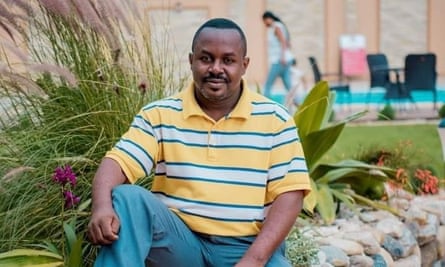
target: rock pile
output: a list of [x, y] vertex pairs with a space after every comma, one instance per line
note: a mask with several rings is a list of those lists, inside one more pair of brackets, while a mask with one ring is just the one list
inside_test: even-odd
[[355, 212], [342, 207], [335, 222], [328, 226], [307, 226], [300, 229], [304, 235], [314, 239], [320, 248], [317, 267], [343, 266], [370, 267], [445, 267], [445, 191], [443, 190], [436, 195], [415, 196], [403, 191], [392, 194], [387, 204], [399, 212], [399, 217], [387, 211], [372, 209], [368, 207], [359, 207]]

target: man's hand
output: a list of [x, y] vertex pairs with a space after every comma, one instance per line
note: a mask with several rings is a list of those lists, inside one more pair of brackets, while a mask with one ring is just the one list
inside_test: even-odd
[[238, 267], [261, 267], [265, 266], [274, 252], [285, 239], [290, 230], [294, 224], [297, 217], [302, 208], [304, 193], [302, 190], [296, 190], [283, 193], [277, 196], [270, 209], [260, 232], [252, 244], [241, 259], [235, 266]]
[[90, 240], [92, 244], [101, 245], [109, 245], [114, 241], [118, 239], [118, 235], [120, 223], [117, 216], [112, 208], [97, 210], [92, 213], [92, 216], [88, 226], [88, 235]]
[[112, 189], [116, 186], [125, 183], [127, 180], [118, 163], [113, 160], [108, 158], [104, 158], [99, 166], [92, 183], [92, 212], [90, 222], [88, 226], [88, 235], [91, 243], [101, 245], [107, 245], [118, 239], [118, 235], [120, 224], [119, 219], [112, 206]]

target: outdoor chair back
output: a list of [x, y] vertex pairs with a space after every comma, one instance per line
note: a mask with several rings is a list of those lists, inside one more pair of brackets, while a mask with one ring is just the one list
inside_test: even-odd
[[385, 93], [384, 98], [386, 101], [395, 100], [399, 101], [404, 99], [408, 99], [413, 101], [412, 97], [409, 91], [405, 87], [403, 82], [400, 77], [400, 74], [403, 70], [403, 68], [390, 68], [386, 55], [382, 53], [378, 53], [376, 54], [367, 54], [367, 60], [370, 76], [370, 89], [367, 98], [367, 102], [369, 103], [371, 95], [372, 90], [379, 88], [385, 88]]
[[385, 54], [368, 54], [366, 58], [368, 66], [370, 73], [370, 90], [380, 87], [385, 89], [389, 82], [390, 84], [390, 76], [389, 65]]
[[[311, 55], [308, 59], [312, 69], [314, 78], [314, 82], [317, 83], [321, 81], [321, 80], [325, 80], [328, 82], [330, 90], [342, 95], [344, 99], [345, 96], [346, 98], [345, 103], [351, 104], [351, 99], [352, 97], [350, 91], [350, 86], [348, 82], [345, 77], [344, 77], [339, 73], [325, 73], [321, 72], [317, 62], [316, 58], [312, 56]], [[325, 77], [329, 77], [330, 76], [335, 77], [335, 79], [325, 79]]]
[[433, 97], [434, 108], [436, 108], [437, 96], [436, 79], [437, 81], [436, 62], [436, 55], [432, 53], [427, 53], [423, 54], [408, 54], [405, 58], [405, 65], [404, 74], [405, 86], [406, 90], [410, 92], [417, 91], [429, 91], [432, 93]]

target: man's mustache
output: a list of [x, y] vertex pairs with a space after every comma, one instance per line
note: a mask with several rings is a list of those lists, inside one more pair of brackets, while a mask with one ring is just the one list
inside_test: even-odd
[[210, 80], [225, 80], [223, 81], [228, 82], [227, 76], [226, 78], [224, 75], [218, 75], [212, 74], [210, 73], [209, 75], [205, 76], [203, 80], [206, 82]]

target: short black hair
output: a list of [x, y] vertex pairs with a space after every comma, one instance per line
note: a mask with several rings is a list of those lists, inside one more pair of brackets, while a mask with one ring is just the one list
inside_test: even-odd
[[247, 41], [244, 33], [242, 29], [233, 21], [229, 19], [223, 18], [215, 18], [207, 21], [199, 27], [197, 31], [196, 31], [192, 41], [192, 52], [193, 52], [198, 38], [203, 29], [207, 28], [226, 29], [232, 29], [236, 30], [239, 34], [241, 38], [242, 43], [242, 47], [244, 51], [244, 56], [246, 56], [247, 52]]

